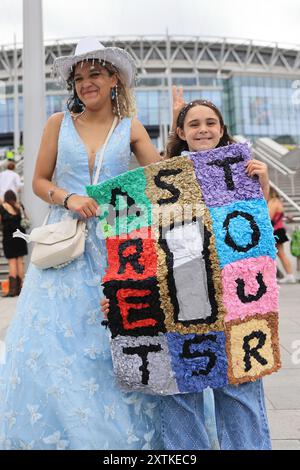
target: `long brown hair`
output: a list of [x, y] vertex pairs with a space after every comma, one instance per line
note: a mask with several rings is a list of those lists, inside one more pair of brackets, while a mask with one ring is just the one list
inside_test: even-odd
[[[223, 130], [223, 135], [218, 143], [217, 147], [225, 146], [231, 144], [235, 142], [233, 138], [229, 135], [227, 127], [224, 123], [222, 115], [220, 111], [211, 101], [199, 99], [190, 102], [183, 107], [180, 112], [177, 119], [176, 127], [183, 130], [185, 119], [187, 114], [190, 109], [196, 106], [205, 106], [213, 110], [219, 119], [220, 125]], [[167, 157], [180, 156], [182, 151], [189, 151], [188, 145], [186, 141], [182, 140], [175, 131], [170, 137], [167, 146]]]
[[281, 198], [278, 192], [272, 187], [271, 186], [269, 192], [269, 196], [268, 200], [273, 199], [281, 199]]
[[[119, 75], [118, 70], [111, 64], [105, 61], [105, 65], [99, 61], [100, 65], [104, 67], [108, 72], [110, 76], [115, 75], [117, 76], [118, 94], [118, 98], [121, 117], [133, 117], [137, 115], [136, 109], [135, 100], [133, 95], [130, 89], [124, 84]], [[70, 96], [67, 102], [67, 107], [71, 112], [75, 113], [79, 113], [83, 111], [84, 105], [78, 96], [76, 91], [74, 79], [75, 69], [74, 65], [67, 81], [67, 89], [70, 93]], [[116, 99], [112, 100], [112, 105], [114, 114], [118, 114], [116, 103]], [[89, 59], [89, 62], [93, 62], [94, 59]]]
[[17, 198], [15, 192], [11, 190], [7, 190], [4, 195], [4, 202], [8, 204], [18, 213], [21, 211], [17, 202]]

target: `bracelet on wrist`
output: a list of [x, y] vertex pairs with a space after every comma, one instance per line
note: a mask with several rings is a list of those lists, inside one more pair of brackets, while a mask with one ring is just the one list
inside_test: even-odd
[[71, 196], [77, 194], [75, 193], [70, 193], [66, 195], [63, 201], [63, 205], [65, 209], [69, 210], [68, 203], [68, 201]]

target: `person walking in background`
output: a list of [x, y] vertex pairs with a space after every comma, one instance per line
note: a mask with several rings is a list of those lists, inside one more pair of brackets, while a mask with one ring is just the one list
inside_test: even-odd
[[284, 243], [290, 239], [288, 239], [285, 226], [283, 222], [284, 213], [284, 209], [283, 204], [277, 191], [271, 187], [269, 196], [268, 203], [269, 212], [272, 223], [274, 230], [274, 234], [276, 242], [277, 254], [281, 262], [286, 274], [283, 278], [278, 281], [280, 283], [295, 283], [296, 281], [292, 269], [292, 265], [290, 261], [285, 253], [284, 248]]
[[7, 190], [4, 195], [4, 202], [0, 206], [0, 223], [2, 224], [3, 238], [3, 246], [4, 254], [8, 261], [9, 267], [9, 289], [7, 297], [13, 297], [19, 295], [22, 285], [24, 274], [24, 262], [23, 260], [24, 256], [28, 254], [27, 246], [25, 241], [19, 238], [13, 238], [13, 234], [17, 229], [25, 233], [25, 231], [21, 225], [21, 204], [17, 202], [16, 194], [11, 190]]
[[3, 200], [4, 195], [7, 190], [11, 190], [18, 196], [19, 192], [20, 192], [22, 187], [23, 187], [20, 176], [16, 173], [15, 168], [15, 164], [12, 160], [7, 163], [7, 169], [0, 173], [0, 202], [4, 201]]

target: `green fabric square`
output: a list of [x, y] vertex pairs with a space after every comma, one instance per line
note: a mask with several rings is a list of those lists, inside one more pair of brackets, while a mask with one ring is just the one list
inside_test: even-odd
[[99, 218], [104, 237], [118, 236], [122, 234], [127, 234], [134, 230], [152, 225], [152, 212], [151, 203], [145, 194], [146, 186], [146, 179], [143, 168], [138, 168], [110, 179], [98, 185], [90, 185], [86, 187], [87, 194], [97, 202], [101, 208], [101, 214]]

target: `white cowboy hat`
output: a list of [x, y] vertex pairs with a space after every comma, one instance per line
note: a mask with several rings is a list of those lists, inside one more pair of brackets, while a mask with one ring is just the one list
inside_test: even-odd
[[136, 73], [136, 67], [133, 58], [123, 49], [116, 47], [106, 47], [95, 38], [83, 38], [77, 44], [74, 55], [68, 56], [62, 56], [55, 59], [53, 65], [53, 72], [67, 82], [74, 65], [84, 60], [93, 59], [112, 64], [119, 72], [125, 83], [129, 87], [133, 87]]

